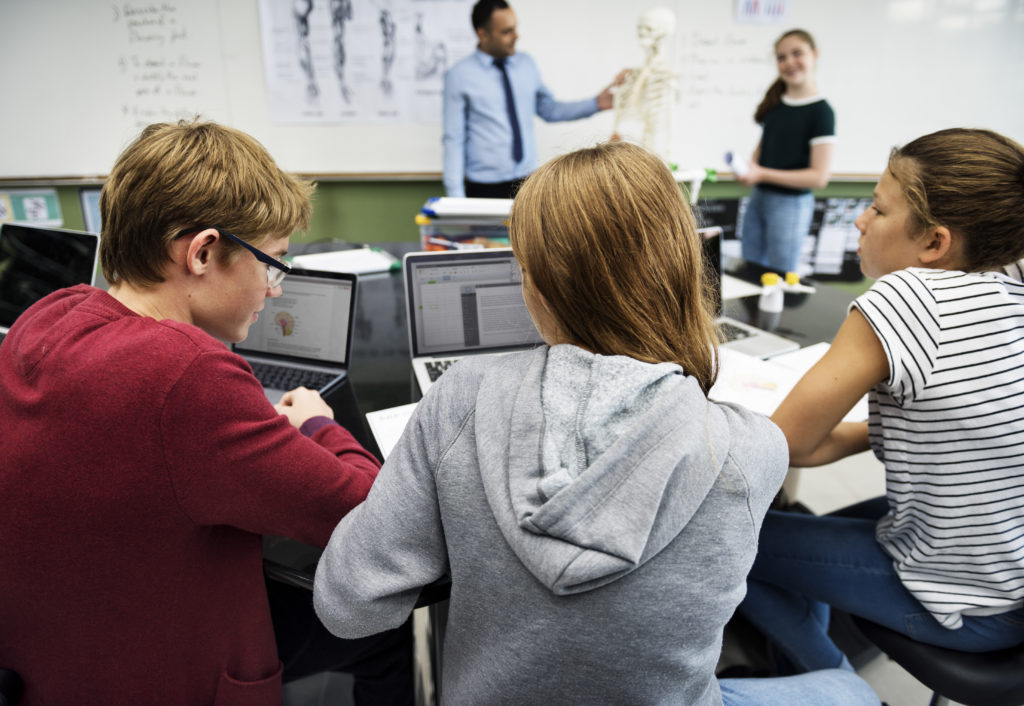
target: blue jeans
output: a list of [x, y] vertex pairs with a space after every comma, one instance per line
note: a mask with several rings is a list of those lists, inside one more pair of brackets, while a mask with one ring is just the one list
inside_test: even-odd
[[962, 651], [983, 652], [1024, 644], [1024, 608], [994, 616], [964, 616], [961, 628], [952, 631], [939, 624], [900, 582], [890, 558], [875, 539], [875, 523], [889, 509], [885, 497], [862, 502], [826, 517], [769, 510], [762, 527], [757, 557], [748, 578], [748, 592], [738, 611], [774, 642], [799, 671], [837, 668], [846, 658], [828, 636], [829, 605], [884, 626], [922, 642]]
[[724, 706], [819, 706], [824, 703], [833, 706], [878, 706], [880, 700], [867, 683], [850, 670], [825, 670], [795, 676], [774, 678], [724, 679], [719, 681]]
[[780, 272], [796, 271], [804, 241], [808, 234], [814, 211], [814, 196], [810, 193], [796, 195], [779, 193], [755, 186], [748, 200], [744, 215], [738, 227], [743, 259]]

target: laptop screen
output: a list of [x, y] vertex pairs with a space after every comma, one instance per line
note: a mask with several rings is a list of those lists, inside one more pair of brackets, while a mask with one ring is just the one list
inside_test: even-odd
[[96, 271], [99, 241], [96, 234], [4, 223], [0, 228], [0, 327], [9, 328], [22, 312], [37, 301], [58, 289], [84, 283], [93, 284]]
[[407, 255], [405, 263], [406, 290], [413, 357], [472, 353], [536, 345], [543, 342], [530, 317], [523, 300], [520, 268], [510, 248]]
[[299, 360], [347, 367], [350, 353], [356, 277], [350, 274], [294, 269], [282, 283], [283, 294], [279, 297], [266, 299], [266, 304], [257, 321], [250, 328], [247, 338], [233, 347], [234, 351], [242, 355], [251, 354], [294, 361]]

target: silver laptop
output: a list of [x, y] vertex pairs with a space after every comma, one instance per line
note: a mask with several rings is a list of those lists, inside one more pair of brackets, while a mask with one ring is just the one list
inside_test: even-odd
[[5, 223], [0, 226], [0, 342], [5, 337], [10, 327], [22, 312], [37, 301], [59, 289], [79, 284], [95, 284], [99, 249], [99, 238], [96, 234], [67, 230]]
[[523, 300], [520, 268], [510, 248], [407, 253], [403, 259], [406, 305], [412, 364], [421, 392], [425, 392], [447, 367], [457, 360], [468, 355], [495, 354], [531, 348], [544, 343], [530, 317]]
[[245, 340], [232, 346], [233, 350], [249, 363], [271, 402], [276, 403], [286, 391], [303, 386], [326, 394], [344, 382], [349, 365], [356, 299], [357, 281], [356, 274], [294, 269], [282, 283], [283, 293], [280, 297], [266, 299], [266, 304]]
[[706, 266], [714, 288], [718, 313], [717, 323], [722, 337], [720, 346], [759, 358], [766, 358], [799, 349], [799, 343], [732, 318], [721, 315], [722, 301], [722, 287], [721, 228], [701, 228], [703, 254], [706, 260]]

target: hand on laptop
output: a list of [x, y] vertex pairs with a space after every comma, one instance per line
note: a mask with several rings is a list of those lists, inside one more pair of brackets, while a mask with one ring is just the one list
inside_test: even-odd
[[334, 419], [333, 409], [325, 402], [317, 391], [303, 387], [299, 387], [285, 393], [280, 402], [274, 405], [275, 409], [280, 413], [288, 417], [290, 423], [297, 428], [310, 418], [317, 416], [324, 416]]

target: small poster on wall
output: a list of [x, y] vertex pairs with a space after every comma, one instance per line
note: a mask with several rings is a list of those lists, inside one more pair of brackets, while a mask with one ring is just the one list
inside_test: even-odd
[[736, 24], [758, 24], [765, 25], [786, 24], [789, 18], [790, 0], [737, 0], [735, 18]]

